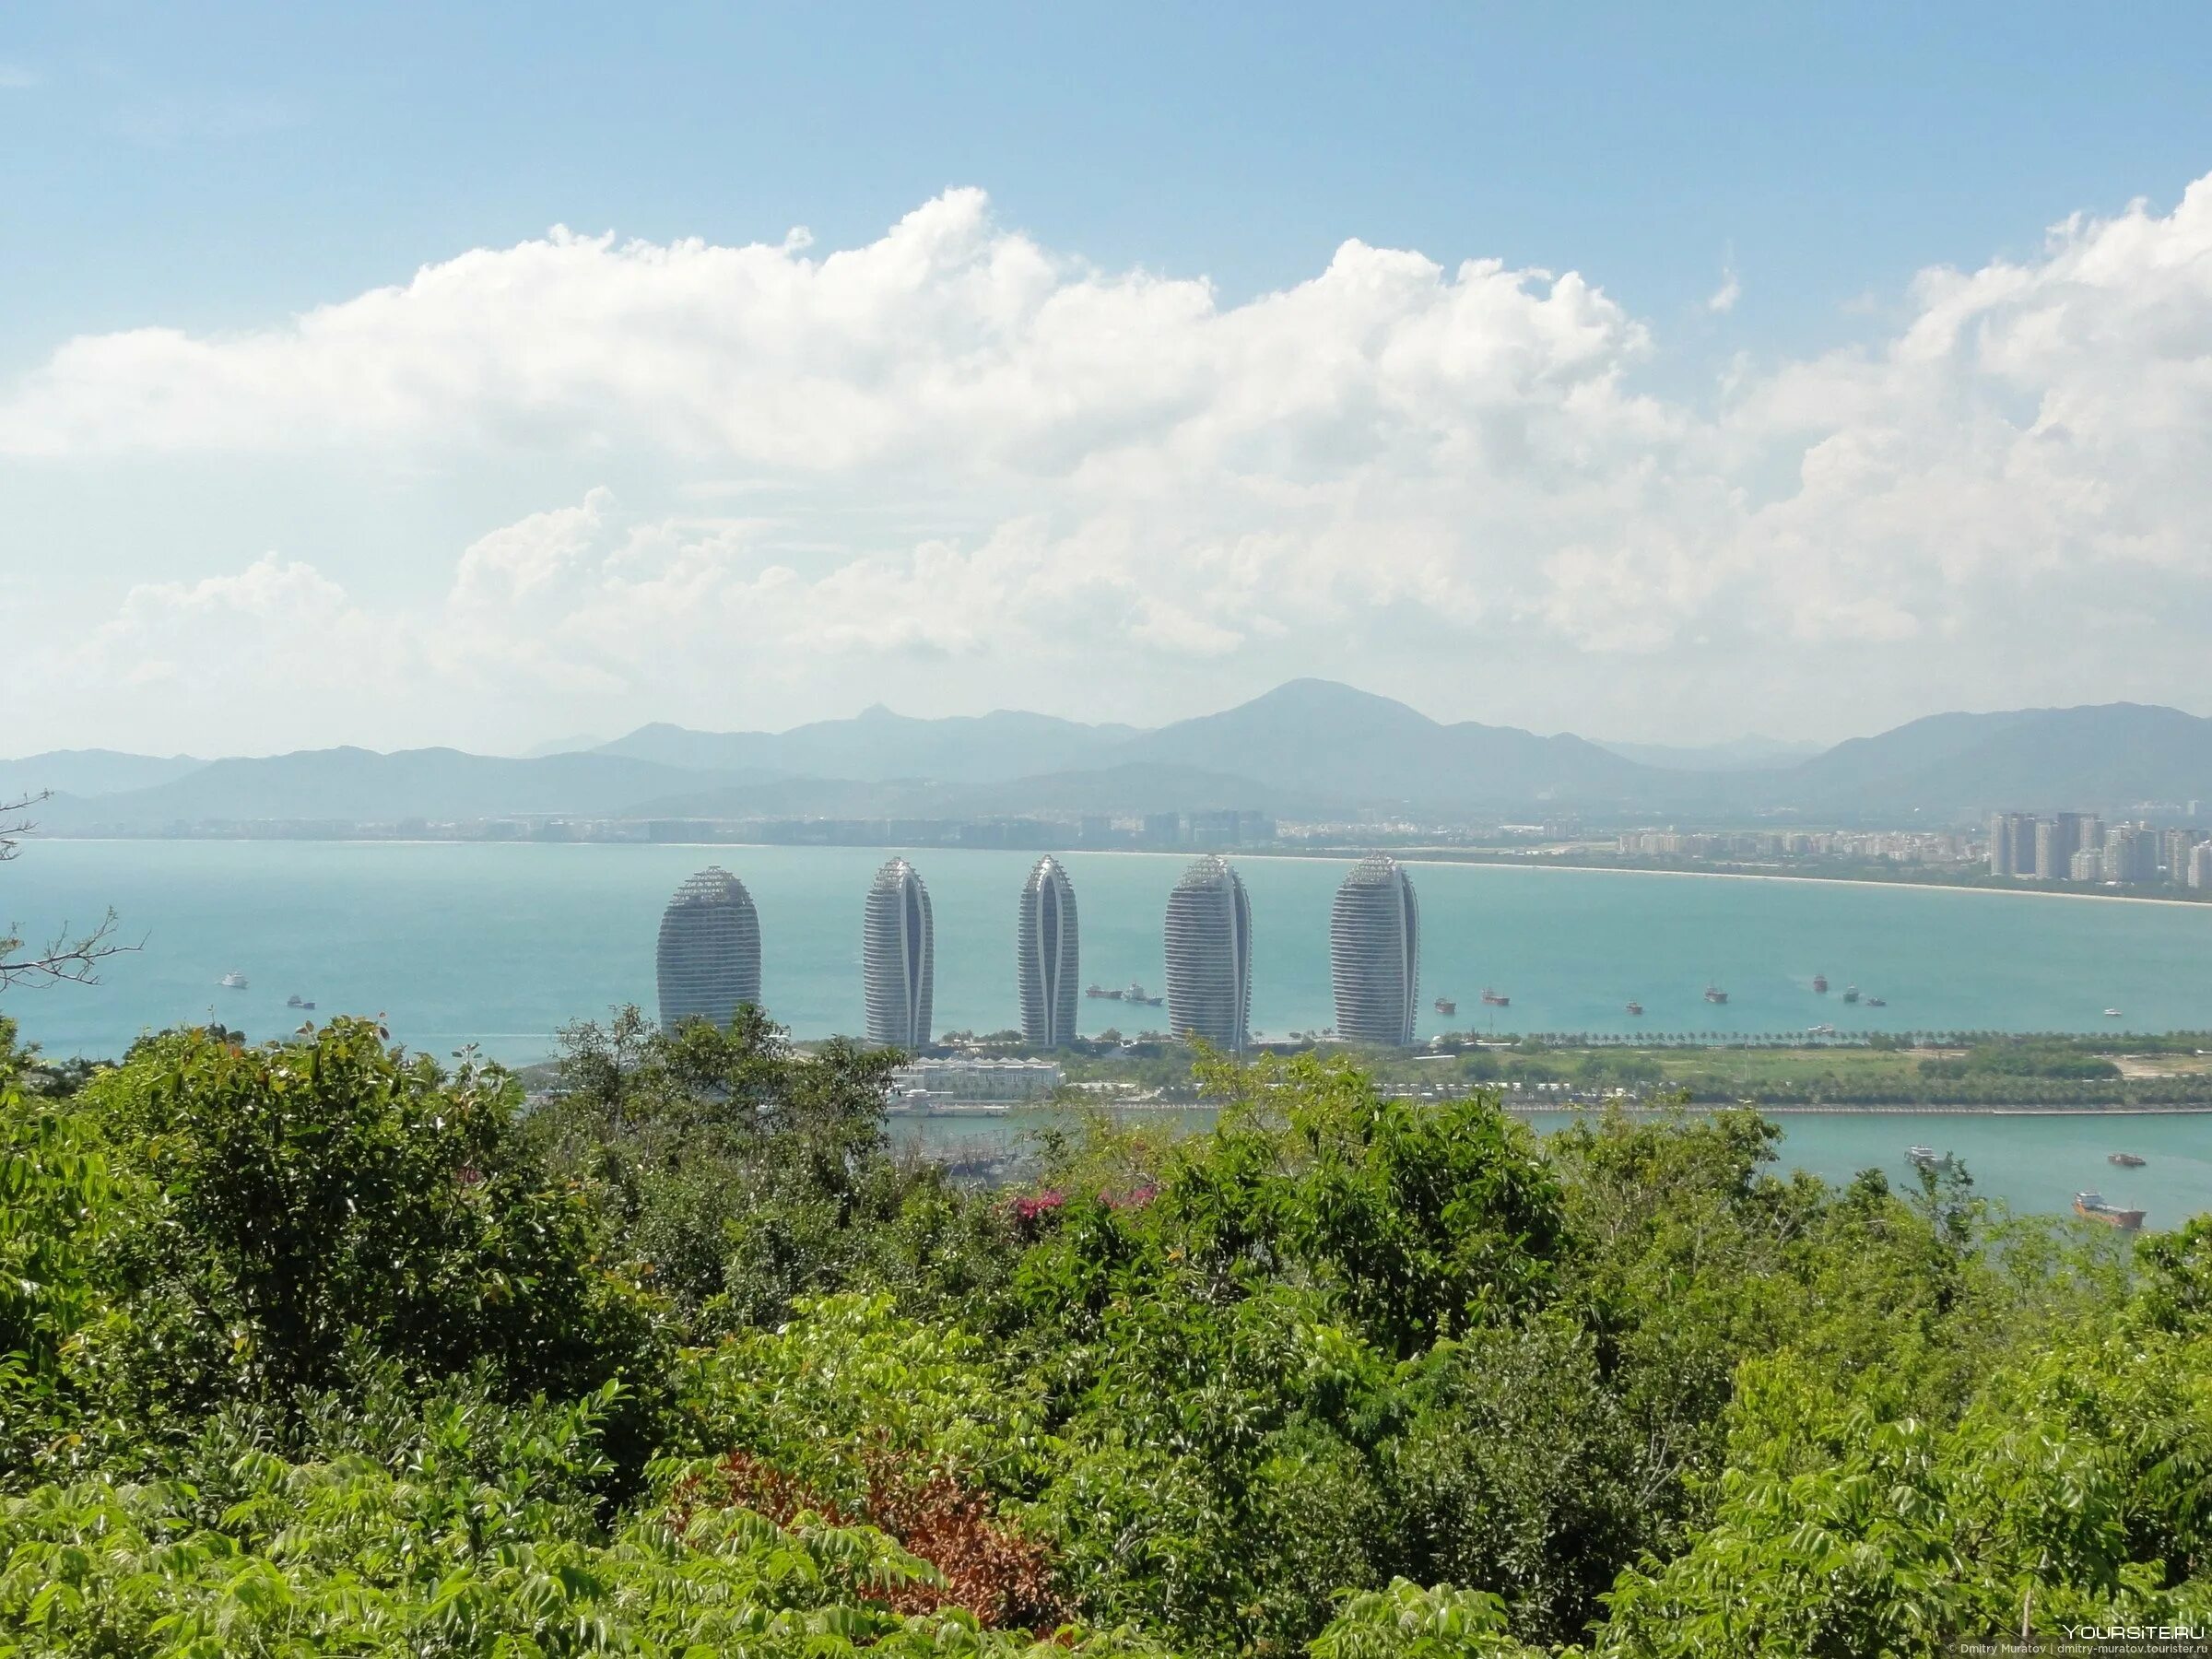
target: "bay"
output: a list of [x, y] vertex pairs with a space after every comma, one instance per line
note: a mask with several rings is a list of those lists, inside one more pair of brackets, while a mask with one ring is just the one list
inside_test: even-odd
[[[11, 991], [0, 1006], [50, 1055], [115, 1056], [142, 1031], [216, 1016], [259, 1040], [298, 1026], [288, 994], [315, 1000], [319, 1011], [382, 1014], [397, 1040], [441, 1055], [470, 1043], [509, 1064], [544, 1059], [559, 1024], [629, 1001], [653, 1006], [653, 945], [662, 906], [685, 875], [718, 862], [745, 879], [761, 913], [764, 996], [772, 1015], [804, 1038], [860, 1028], [860, 921], [868, 879], [888, 849], [281, 841], [34, 841], [0, 871], [0, 912], [32, 939], [117, 910], [121, 936], [143, 947], [105, 963], [100, 985]], [[1410, 866], [1424, 920], [1421, 1033], [1489, 1024], [1500, 1031], [1788, 1032], [1830, 1020], [1841, 1030], [2167, 1030], [2212, 1028], [2212, 907], [2052, 899], [1968, 890], [1420, 864]], [[998, 1030], [1014, 1024], [1013, 924], [1030, 853], [930, 849], [911, 853], [934, 898], [937, 1029]], [[1325, 939], [1330, 900], [1347, 865], [1335, 860], [1239, 856], [1253, 914], [1253, 1027], [1270, 1034], [1332, 1024]], [[1072, 853], [1065, 857], [1079, 898], [1085, 980], [1165, 989], [1160, 927], [1168, 893], [1187, 859], [1171, 855]], [[2027, 1151], [2005, 1194], [2042, 1208], [2081, 1185], [2122, 1185], [2101, 1160], [2120, 1121], [1964, 1118], [2007, 1147], [2043, 1147], [2075, 1133], [2090, 1138], [2071, 1150]], [[1925, 1119], [1836, 1114], [1785, 1120], [1792, 1157], [1828, 1175], [1888, 1160], [1909, 1141], [1938, 1142]], [[2155, 1132], [2183, 1186], [2156, 1206], [2212, 1206], [2202, 1166], [2180, 1161], [2212, 1136], [2212, 1119], [2163, 1119]], [[1092, 999], [1079, 1004], [1083, 1030], [1164, 1024], [1164, 1011]], [[1888, 1002], [1881, 1009], [1840, 1002], [1848, 982]], [[1512, 998], [1502, 1011], [1477, 1002], [1487, 985]], [[1428, 1007], [1438, 994], [1460, 1002], [1451, 1019]], [[249, 978], [246, 991], [218, 988], [231, 969]], [[1703, 1000], [1709, 981], [1729, 990], [1725, 1006]], [[1817, 971], [1835, 987], [1826, 997], [1809, 989]]]

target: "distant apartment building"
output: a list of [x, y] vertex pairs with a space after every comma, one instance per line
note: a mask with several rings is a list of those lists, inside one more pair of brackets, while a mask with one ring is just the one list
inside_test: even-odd
[[2073, 849], [2066, 845], [2063, 827], [2053, 820], [2041, 820], [2036, 824], [2034, 832], [2035, 854], [2032, 873], [2041, 878], [2050, 879], [2063, 872], [2069, 872]]
[[2070, 862], [2068, 874], [2071, 880], [2078, 882], [2096, 882], [2103, 879], [2103, 854], [2100, 849], [2085, 848], [2075, 853]]
[[1330, 930], [1330, 955], [1336, 1031], [1347, 1041], [1393, 1047], [1408, 1047], [1414, 1041], [1418, 988], [1420, 935], [1418, 900], [1406, 871], [1391, 858], [1375, 854], [1359, 862], [1342, 882], [1333, 902]]
[[2160, 863], [2167, 880], [2178, 884], [2185, 882], [2191, 852], [2198, 839], [2197, 831], [2185, 828], [2169, 828], [2160, 836]]
[[661, 1028], [670, 1031], [688, 1019], [703, 1019], [718, 1026], [727, 1024], [740, 1005], [760, 1005], [760, 935], [756, 908], [742, 882], [718, 866], [710, 866], [685, 880], [663, 912], [656, 948], [656, 974]]
[[2073, 856], [2088, 844], [2090, 827], [2101, 823], [2091, 815], [2077, 812], [2058, 812], [2049, 818], [2037, 822], [2034, 832], [2035, 855], [2033, 874], [2043, 879], [2070, 879]]
[[2103, 875], [2109, 880], [2129, 883], [2149, 883], [2158, 880], [2159, 846], [2156, 833], [2140, 825], [2123, 824], [2112, 826], [2108, 833], [2103, 854]]
[[1241, 1054], [1249, 1040], [1251, 936], [1250, 907], [1243, 884], [1231, 866], [1210, 853], [1193, 862], [1170, 895], [1164, 926], [1170, 1028], [1178, 1039], [1199, 1038], [1226, 1052]]
[[2033, 876], [2036, 872], [2036, 819], [2030, 814], [2009, 812], [1993, 814], [1989, 821], [1988, 852], [1990, 873], [2004, 876]]
[[1037, 862], [1023, 888], [1018, 903], [1016, 961], [1018, 1002], [1024, 1040], [1032, 1048], [1050, 1049], [1065, 1046], [1076, 1034], [1076, 1011], [1079, 975], [1079, 932], [1076, 899], [1070, 879], [1058, 860], [1048, 854]]
[[2189, 851], [2186, 866], [2186, 885], [2193, 888], [2205, 888], [2212, 886], [2212, 842], [2196, 842]]
[[908, 1050], [927, 1044], [933, 1011], [934, 971], [934, 927], [929, 894], [913, 866], [903, 858], [894, 858], [880, 867], [868, 892], [864, 912], [864, 986], [866, 1034], [870, 1041]]
[[1059, 1064], [1032, 1060], [923, 1059], [897, 1067], [891, 1075], [891, 1111], [928, 1111], [970, 1106], [1002, 1108], [1044, 1098], [1062, 1086], [1064, 1073]]

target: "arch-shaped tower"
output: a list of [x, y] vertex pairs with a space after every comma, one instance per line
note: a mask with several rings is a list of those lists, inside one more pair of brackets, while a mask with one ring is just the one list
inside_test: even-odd
[[662, 913], [656, 952], [656, 971], [661, 1028], [669, 1031], [687, 1019], [702, 1018], [719, 1026], [727, 1024], [740, 1004], [760, 1005], [760, 937], [756, 908], [742, 882], [720, 866], [709, 866], [685, 880]]
[[1241, 1053], [1248, 1041], [1250, 1005], [1250, 909], [1242, 881], [1225, 861], [1210, 853], [1192, 862], [1169, 897], [1164, 931], [1170, 1026], [1177, 1038], [1200, 1038], [1227, 1053]]
[[1018, 1000], [1024, 1041], [1033, 1048], [1051, 1049], [1065, 1046], [1074, 1035], [1079, 968], [1079, 940], [1077, 901], [1069, 877], [1058, 860], [1049, 854], [1038, 860], [1022, 889], [1018, 905], [1016, 961]]
[[934, 981], [934, 934], [929, 893], [912, 865], [903, 858], [892, 858], [878, 870], [866, 898], [864, 923], [864, 982], [867, 1038], [874, 1042], [910, 1050], [929, 1042]]
[[1347, 1041], [1390, 1047], [1409, 1047], [1414, 1040], [1418, 992], [1419, 923], [1418, 900], [1406, 873], [1395, 861], [1378, 853], [1360, 860], [1346, 877], [1333, 901], [1330, 929], [1330, 958], [1337, 1033]]

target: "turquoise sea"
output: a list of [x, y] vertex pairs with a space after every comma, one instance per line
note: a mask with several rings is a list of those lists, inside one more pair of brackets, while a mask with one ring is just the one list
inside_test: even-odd
[[[868, 879], [888, 849], [265, 841], [33, 841], [0, 871], [0, 913], [34, 939], [113, 909], [138, 951], [106, 963], [100, 985], [11, 991], [0, 1005], [50, 1054], [114, 1055], [142, 1030], [217, 1015], [257, 1038], [294, 1029], [288, 994], [315, 1000], [319, 1012], [383, 1013], [398, 1040], [441, 1054], [470, 1042], [512, 1064], [544, 1058], [559, 1024], [628, 1001], [653, 1004], [653, 950], [661, 906], [683, 877], [712, 862], [734, 870], [750, 888], [762, 919], [764, 996], [773, 1015], [806, 1038], [860, 1027], [860, 912]], [[1492, 1023], [1498, 1030], [1795, 1031], [1823, 1020], [1844, 1030], [2197, 1030], [2212, 1028], [2212, 907], [2054, 899], [1974, 891], [1419, 864], [1410, 866], [1423, 909], [1423, 1032]], [[937, 946], [935, 1026], [987, 1031], [1014, 1024], [1013, 930], [1027, 853], [912, 851], [933, 897]], [[1325, 930], [1330, 900], [1347, 865], [1324, 859], [1238, 857], [1253, 915], [1253, 1026], [1265, 1034], [1331, 1024]], [[1165, 989], [1159, 925], [1181, 856], [1072, 853], [1065, 860], [1078, 892], [1085, 980]], [[1787, 1120], [1792, 1153], [1822, 1173], [1845, 1172], [1937, 1134], [1918, 1118]], [[2101, 1159], [2112, 1125], [2092, 1120], [1971, 1119], [2011, 1146], [2058, 1144], [2069, 1121], [2098, 1148], [2094, 1171], [2054, 1150], [2019, 1182], [2022, 1198], [2088, 1184], [2121, 1185]], [[2212, 1143], [2212, 1118], [2139, 1123], [2173, 1157]], [[1164, 1011], [1085, 1000], [1084, 1029], [1164, 1023]], [[2189, 1180], [2206, 1182], [2192, 1207], [2212, 1207], [2212, 1171], [2198, 1150]], [[1837, 994], [1853, 982], [1888, 1006], [1845, 1006]], [[1452, 1020], [1427, 1010], [1438, 994], [1459, 1000]], [[1501, 1012], [1478, 1003], [1485, 985], [1512, 996]], [[1702, 1000], [1709, 979], [1731, 993], [1725, 1006]], [[233, 968], [251, 982], [243, 992], [218, 988]], [[1825, 998], [1809, 990], [1817, 971], [1835, 987]]]
[[[1906, 1152], [1916, 1144], [1951, 1154], [1963, 1162], [1977, 1194], [2005, 1203], [2017, 1214], [2068, 1213], [2074, 1192], [2093, 1188], [2115, 1203], [2146, 1210], [2146, 1227], [2156, 1231], [2212, 1208], [2212, 1118], [2200, 1114], [2022, 1114], [1937, 1112], [1907, 1113], [1794, 1112], [1773, 1114], [1783, 1132], [1780, 1161], [1841, 1184], [1866, 1168], [1880, 1168], [1899, 1191], [1913, 1190], [1918, 1179]], [[894, 1135], [935, 1153], [981, 1159], [1018, 1149], [1022, 1136], [1057, 1119], [1058, 1113], [1040, 1110], [990, 1118], [968, 1115], [894, 1120]], [[1210, 1110], [1126, 1112], [1124, 1120], [1191, 1131], [1211, 1125]], [[1533, 1112], [1523, 1117], [1540, 1132], [1550, 1132], [1575, 1120], [1570, 1112]], [[2131, 1152], [2147, 1160], [2140, 1169], [2119, 1169], [2108, 1161], [2114, 1151]]]

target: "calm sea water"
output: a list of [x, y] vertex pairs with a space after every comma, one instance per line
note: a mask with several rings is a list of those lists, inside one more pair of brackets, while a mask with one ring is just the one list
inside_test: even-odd
[[[886, 850], [385, 842], [34, 841], [0, 871], [0, 912], [34, 938], [115, 908], [139, 951], [107, 963], [101, 985], [9, 992], [0, 1005], [50, 1054], [114, 1055], [143, 1030], [218, 1015], [259, 1038], [299, 1024], [284, 999], [295, 992], [331, 1012], [384, 1013], [399, 1041], [439, 1053], [470, 1042], [509, 1063], [544, 1058], [559, 1024], [628, 1001], [653, 1005], [653, 942], [661, 907], [685, 875], [717, 861], [747, 881], [762, 918], [764, 996], [773, 1015], [803, 1037], [859, 1029], [862, 897]], [[1492, 1022], [1500, 1030], [1791, 1031], [1825, 1020], [1843, 1029], [2165, 1030], [2212, 1028], [2212, 908], [2065, 900], [1967, 891], [1415, 865], [1424, 925], [1422, 1032]], [[923, 850], [911, 853], [933, 894], [937, 946], [935, 1025], [987, 1030], [1015, 1024], [1014, 924], [1027, 853]], [[1320, 859], [1239, 858], [1253, 913], [1253, 1026], [1276, 1033], [1332, 1023], [1325, 945], [1329, 900], [1347, 866]], [[1159, 926], [1180, 857], [1075, 853], [1065, 857], [1079, 898], [1085, 980], [1165, 989]], [[1823, 1173], [1844, 1173], [1937, 1134], [1921, 1119], [1790, 1119], [1792, 1154]], [[2074, 1186], [2124, 1182], [2101, 1163], [2108, 1125], [1967, 1118], [2018, 1147], [2079, 1132], [2099, 1147], [2095, 1171], [2074, 1168], [2073, 1154], [2030, 1154], [2019, 1191], [2047, 1193], [2063, 1161]], [[1164, 1023], [1164, 1011], [1084, 1000], [1083, 1029]], [[2156, 1124], [2171, 1150], [2212, 1140], [2212, 1119]], [[1853, 982], [1888, 1007], [1849, 1006], [1836, 994]], [[1512, 996], [1509, 1010], [1481, 1007], [1486, 984]], [[1426, 1006], [1440, 993], [1461, 1004], [1449, 1021]], [[1725, 1006], [1702, 1000], [1709, 979], [1730, 991]], [[232, 968], [251, 981], [244, 992], [217, 987]], [[1826, 972], [1836, 994], [1814, 995], [1814, 973]]]
[[[2090, 1116], [2045, 1114], [1794, 1112], [1776, 1115], [1783, 1133], [1780, 1161], [1841, 1184], [1865, 1168], [1881, 1168], [1899, 1190], [1912, 1190], [1918, 1180], [1906, 1150], [1916, 1143], [1953, 1154], [1963, 1161], [1977, 1194], [2002, 1201], [2017, 1214], [2067, 1213], [2075, 1192], [2094, 1188], [2117, 1204], [2144, 1209], [2149, 1230], [2171, 1229], [2189, 1217], [2212, 1209], [2212, 1119], [2194, 1114]], [[968, 1115], [895, 1121], [894, 1134], [938, 1152], [982, 1157], [1018, 1147], [1024, 1135], [1055, 1120], [1058, 1114], [1039, 1111], [990, 1119]], [[1207, 1110], [1129, 1113], [1127, 1119], [1184, 1133], [1205, 1129], [1214, 1117]], [[1542, 1134], [1573, 1122], [1572, 1113], [1538, 1112], [1524, 1116]], [[2132, 1152], [2147, 1159], [2142, 1169], [2120, 1169], [2108, 1162], [2113, 1151]]]

